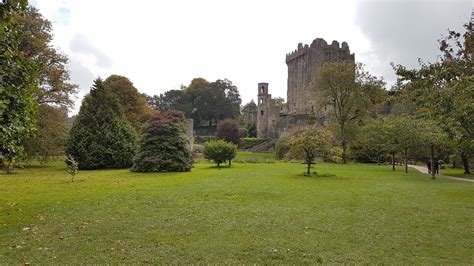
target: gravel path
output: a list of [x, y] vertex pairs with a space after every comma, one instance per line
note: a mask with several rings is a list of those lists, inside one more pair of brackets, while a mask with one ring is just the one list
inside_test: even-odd
[[[464, 181], [467, 182], [474, 183], [474, 179], [470, 179], [464, 178], [455, 177], [443, 175], [437, 175], [440, 177], [446, 178], [454, 180]], [[428, 172], [428, 169], [426, 167], [414, 165], [408, 165], [408, 166], [417, 170], [422, 173], [426, 174], [430, 174]]]

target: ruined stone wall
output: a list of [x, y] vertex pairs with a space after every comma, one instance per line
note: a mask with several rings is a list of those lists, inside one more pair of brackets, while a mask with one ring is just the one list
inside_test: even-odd
[[286, 63], [288, 67], [287, 94], [287, 101], [289, 113], [312, 113], [315, 109], [312, 99], [311, 84], [318, 69], [324, 62], [341, 61], [354, 61], [354, 54], [351, 54], [348, 44], [344, 41], [340, 47], [338, 41], [333, 41], [331, 45], [328, 45], [325, 40], [319, 38], [316, 39], [309, 45], [298, 44], [298, 48], [294, 51], [286, 56]]

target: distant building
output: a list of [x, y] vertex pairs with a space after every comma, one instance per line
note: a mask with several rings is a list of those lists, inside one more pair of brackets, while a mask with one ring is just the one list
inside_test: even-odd
[[316, 38], [310, 45], [299, 43], [297, 49], [286, 56], [286, 63], [288, 67], [287, 98], [287, 102], [283, 104], [276, 102], [269, 93], [268, 83], [258, 83], [258, 94], [257, 137], [265, 137], [276, 138], [288, 128], [307, 124], [314, 123], [320, 118], [316, 116], [317, 105], [315, 107], [311, 91], [311, 84], [318, 69], [324, 62], [345, 61], [354, 62], [354, 54], [351, 54], [348, 44], [344, 41], [340, 47], [338, 41], [334, 41], [329, 45], [324, 39]]

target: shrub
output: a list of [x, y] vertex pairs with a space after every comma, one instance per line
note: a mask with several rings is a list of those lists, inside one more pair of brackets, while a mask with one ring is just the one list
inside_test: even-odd
[[277, 141], [275, 147], [275, 156], [277, 160], [281, 160], [285, 159], [285, 158], [288, 153], [290, 149], [289, 140], [291, 135], [287, 133], [284, 134], [283, 133]]
[[269, 140], [269, 138], [241, 138], [239, 142], [238, 148], [241, 149], [249, 149], [254, 147]]
[[79, 169], [123, 168], [131, 167], [136, 145], [136, 133], [125, 117], [121, 106], [117, 98], [109, 91], [104, 87], [101, 79], [96, 79], [90, 92], [83, 100], [79, 113], [76, 118], [72, 127], [70, 133], [66, 146], [66, 154], [72, 155], [79, 164]]
[[217, 139], [220, 139], [234, 144], [238, 144], [240, 139], [239, 132], [239, 125], [237, 121], [233, 119], [226, 119], [218, 122], [216, 135]]
[[216, 141], [212, 141], [205, 143], [203, 153], [205, 158], [209, 160], [213, 160], [217, 165], [220, 170], [220, 164], [228, 160], [229, 162], [229, 166], [231, 165], [231, 161], [236, 155], [236, 145], [222, 140], [218, 140]]
[[170, 110], [154, 114], [143, 129], [143, 134], [138, 147], [137, 153], [133, 160], [134, 164], [131, 170], [137, 172], [149, 172], [176, 171], [180, 172], [185, 171], [189, 171], [192, 167], [193, 161], [184, 127], [185, 120], [183, 111]]

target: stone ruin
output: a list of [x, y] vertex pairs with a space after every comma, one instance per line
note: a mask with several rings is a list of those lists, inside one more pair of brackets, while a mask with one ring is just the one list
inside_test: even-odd
[[315, 123], [321, 118], [317, 114], [318, 107], [315, 104], [311, 86], [316, 73], [319, 67], [324, 63], [338, 61], [347, 61], [354, 62], [354, 53], [351, 54], [348, 44], [344, 41], [341, 46], [337, 41], [333, 41], [330, 45], [323, 39], [317, 38], [310, 45], [299, 43], [296, 50], [286, 55], [286, 63], [288, 67], [287, 94], [287, 102], [283, 104], [277, 103], [269, 93], [268, 87], [268, 83], [258, 83], [258, 100], [257, 104], [258, 108], [257, 123], [257, 137], [262, 138], [277, 138], [289, 128]]

